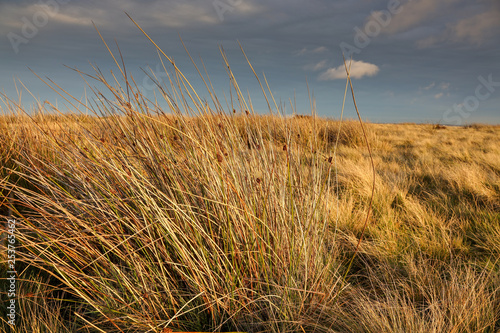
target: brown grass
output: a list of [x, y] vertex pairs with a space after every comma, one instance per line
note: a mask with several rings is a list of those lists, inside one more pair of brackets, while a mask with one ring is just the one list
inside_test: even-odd
[[[333, 170], [332, 139], [323, 133], [338, 128], [338, 121], [321, 119], [297, 119], [245, 115], [178, 117], [136, 115], [133, 123], [123, 116], [111, 118], [64, 116], [48, 118], [2, 117], [4, 162], [2, 172], [4, 196], [10, 189], [16, 193], [15, 216], [25, 222], [17, 237], [25, 246], [17, 258], [26, 268], [55, 276], [37, 292], [30, 292], [38, 283], [27, 275], [20, 286], [24, 295], [59, 294], [54, 303], [39, 297], [19, 298], [19, 304], [39, 315], [36, 326], [29, 326], [32, 331], [43, 331], [42, 326], [63, 332], [62, 327], [85, 327], [84, 322], [109, 322], [105, 330], [128, 327], [132, 320], [139, 331], [160, 324], [177, 312], [177, 327], [204, 329], [221, 329], [217, 324], [230, 319], [223, 327], [249, 331], [334, 330], [343, 331], [481, 332], [497, 330], [499, 322], [498, 266], [500, 226], [500, 174], [499, 129], [451, 128], [441, 132], [430, 125], [367, 124], [373, 145], [377, 176], [372, 218], [345, 286], [340, 274], [346, 267], [359, 237], [371, 189], [369, 158], [355, 142], [361, 139], [350, 122], [342, 125], [352, 138], [339, 143]], [[183, 216], [177, 223], [145, 232], [142, 222]], [[227, 237], [236, 237], [218, 260], [208, 240], [225, 247]], [[135, 310], [121, 307], [126, 297], [146, 302]], [[158, 266], [158, 259], [187, 266], [188, 271]], [[77, 317], [64, 310], [69, 299], [77, 299]], [[78, 273], [74, 269], [94, 262], [97, 266]], [[45, 255], [47, 241], [56, 246]], [[235, 229], [229, 233], [220, 229], [232, 225]], [[126, 258], [134, 258], [125, 273]], [[112, 313], [121, 308], [119, 321]], [[268, 298], [279, 293], [278, 303]], [[133, 285], [130, 274], [138, 274]], [[89, 317], [89, 309], [100, 309]], [[45, 306], [56, 309], [46, 313]], [[163, 232], [173, 233], [165, 239]]]

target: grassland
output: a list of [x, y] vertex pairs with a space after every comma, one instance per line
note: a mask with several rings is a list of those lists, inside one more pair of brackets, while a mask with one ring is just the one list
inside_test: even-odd
[[252, 332], [496, 332], [500, 327], [499, 261], [500, 251], [500, 128], [492, 126], [450, 127], [442, 130], [431, 125], [399, 124], [366, 124], [377, 174], [371, 215], [358, 252], [349, 271], [348, 266], [362, 232], [371, 192], [370, 163], [357, 122], [337, 121], [308, 117], [289, 118], [240, 114], [198, 116], [152, 116], [129, 112], [128, 116], [89, 117], [72, 115], [50, 116], [5, 116], [1, 118], [3, 218], [7, 219], [9, 203], [17, 222], [18, 332], [115, 331], [159, 332], [164, 326], [177, 330], [238, 330]]
[[[500, 320], [500, 126], [447, 127], [410, 124], [365, 124], [366, 138], [358, 122], [322, 119], [314, 116], [282, 117], [270, 93], [264, 95], [274, 113], [256, 115], [248, 99], [243, 96], [228, 65], [232, 88], [231, 99], [224, 108], [207, 79], [208, 101], [200, 98], [174, 63], [169, 88], [160, 85], [160, 96], [169, 106], [163, 111], [155, 101], [145, 99], [121, 67], [122, 82], [108, 83], [99, 70], [91, 78], [104, 86], [106, 93], [97, 92], [93, 104], [83, 104], [69, 95], [64, 98], [75, 107], [74, 113], [63, 113], [48, 103], [39, 104], [39, 113], [31, 116], [12, 100], [2, 97], [4, 114], [0, 119], [0, 213], [2, 220], [16, 219], [16, 327], [8, 326], [6, 306], [0, 310], [2, 331], [20, 332], [146, 332], [193, 331], [296, 332], [499, 332]], [[8, 275], [7, 244], [4, 237], [1, 247], [0, 277], [5, 280]], [[4, 305], [12, 299], [3, 292]]]

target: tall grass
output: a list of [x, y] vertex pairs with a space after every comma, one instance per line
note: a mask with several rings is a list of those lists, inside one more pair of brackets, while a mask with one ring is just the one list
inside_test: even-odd
[[[155, 101], [147, 100], [114, 56], [122, 77], [110, 83], [98, 69], [90, 77], [103, 87], [89, 107], [55, 87], [76, 109], [92, 115], [65, 113], [50, 105], [40, 103], [38, 115], [30, 116], [10, 99], [2, 98], [8, 113], [0, 118], [2, 157], [1, 181], [3, 218], [11, 215], [17, 219], [18, 322], [10, 329], [2, 315], [3, 329], [19, 332], [161, 332], [164, 328], [187, 331], [302, 332], [496, 332], [500, 327], [499, 263], [500, 191], [499, 127], [436, 130], [432, 126], [367, 124], [366, 134], [372, 144], [377, 174], [375, 190], [372, 194], [372, 166], [364, 142], [363, 130], [352, 121], [339, 122], [312, 117], [284, 117], [274, 110], [274, 115], [258, 115], [243, 95], [228, 65], [234, 101], [224, 109], [206, 77], [209, 100], [203, 99], [164, 54], [170, 85], [159, 90], [170, 109], [162, 110]], [[264, 94], [271, 106], [274, 99], [270, 91]], [[1, 274], [7, 270], [4, 258]]]

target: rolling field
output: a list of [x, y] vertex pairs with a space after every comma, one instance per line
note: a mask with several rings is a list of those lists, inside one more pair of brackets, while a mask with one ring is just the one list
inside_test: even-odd
[[[232, 114], [207, 110], [195, 116], [154, 114], [139, 111], [139, 102], [122, 99], [119, 114], [104, 113], [99, 116], [37, 114], [33, 117], [13, 112], [0, 118], [1, 186], [2, 220], [16, 219], [16, 332], [161, 332], [165, 328], [180, 331], [305, 332], [498, 332], [500, 325], [500, 127], [481, 125], [455, 127], [409, 124], [364, 124], [372, 152], [376, 176], [372, 201], [373, 173], [360, 123], [305, 116], [256, 115], [241, 109]], [[8, 276], [7, 243], [2, 242], [1, 278]], [[7, 332], [7, 308], [1, 309], [2, 325]], [[7, 305], [7, 293], [1, 294]]]

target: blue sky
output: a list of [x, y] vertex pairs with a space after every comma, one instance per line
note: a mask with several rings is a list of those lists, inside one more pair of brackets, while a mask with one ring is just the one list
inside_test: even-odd
[[[160, 78], [165, 78], [155, 48], [124, 14], [129, 13], [198, 87], [202, 96], [209, 97], [202, 87], [179, 39], [179, 34], [197, 63], [202, 58], [217, 92], [221, 95], [229, 93], [229, 82], [218, 47], [223, 47], [242, 90], [250, 93], [255, 110], [266, 114], [267, 107], [257, 82], [239, 48], [240, 42], [258, 74], [264, 73], [277, 100], [282, 102], [285, 112], [292, 113], [289, 100], [296, 101], [297, 113], [311, 113], [307, 85], [314, 97], [318, 114], [327, 117], [339, 117], [345, 84], [341, 52], [353, 57], [352, 73], [357, 102], [363, 117], [374, 122], [404, 122], [462, 124], [476, 122], [500, 124], [500, 2], [496, 0], [338, 0], [266, 0], [144, 0], [64, 0], [10, 1], [1, 0], [0, 5], [0, 91], [17, 102], [22, 91], [21, 104], [28, 109], [34, 102], [30, 92], [42, 102], [46, 100], [62, 109], [71, 108], [28, 69], [43, 77], [48, 77], [76, 97], [92, 97], [82, 78], [66, 66], [92, 73], [91, 63], [99, 67], [104, 74], [118, 71], [93, 26], [93, 21], [114, 51], [115, 38], [123, 54], [127, 69], [149, 98], [154, 96], [153, 85], [141, 69], [155, 72]], [[346, 110], [347, 117], [356, 117], [351, 102]]]

